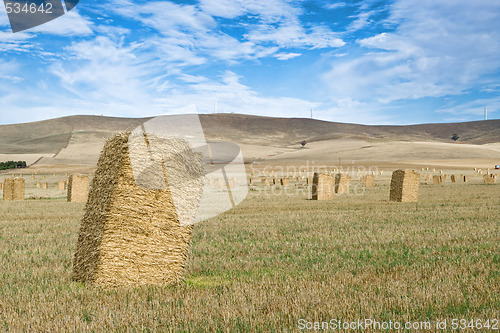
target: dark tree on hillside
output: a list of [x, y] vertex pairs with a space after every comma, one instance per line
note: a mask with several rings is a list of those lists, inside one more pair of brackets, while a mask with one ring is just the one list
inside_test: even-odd
[[305, 141], [301, 141], [300, 143], [302, 146], [303, 148], [305, 146], [307, 142], [304, 140]]
[[451, 139], [455, 142], [459, 139], [458, 133], [457, 135], [456, 133], [452, 135]]

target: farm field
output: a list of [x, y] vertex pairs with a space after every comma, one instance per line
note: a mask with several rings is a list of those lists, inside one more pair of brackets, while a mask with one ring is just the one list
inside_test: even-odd
[[[377, 186], [355, 194], [339, 196], [332, 201], [309, 201], [309, 189], [285, 192], [254, 187], [241, 205], [215, 218], [195, 225], [190, 255], [184, 281], [171, 287], [101, 289], [71, 281], [72, 261], [85, 204], [68, 203], [55, 190], [52, 198], [9, 202], [0, 201], [0, 328], [6, 332], [67, 332], [71, 331], [118, 332], [146, 332], [151, 331], [196, 332], [299, 331], [299, 322], [328, 322], [332, 319], [347, 321], [369, 318], [379, 321], [424, 322], [440, 319], [497, 319], [500, 311], [500, 202], [498, 185], [485, 185], [480, 182], [421, 185], [418, 204], [388, 202], [389, 184], [388, 177], [377, 181]], [[380, 331], [375, 329], [367, 329], [362, 332]]]

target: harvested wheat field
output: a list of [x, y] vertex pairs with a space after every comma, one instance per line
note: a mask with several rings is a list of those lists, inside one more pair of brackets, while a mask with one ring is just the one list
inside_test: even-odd
[[421, 185], [418, 204], [388, 202], [389, 177], [363, 195], [340, 195], [332, 201], [312, 201], [308, 191], [294, 195], [273, 192], [271, 187], [262, 186], [262, 192], [251, 191], [248, 198], [233, 210], [194, 226], [184, 279], [175, 285], [103, 289], [71, 280], [73, 260], [85, 203], [68, 204], [63, 198], [50, 200], [0, 201], [0, 264], [2, 276], [0, 287], [0, 324], [5, 332], [31, 331], [146, 331], [199, 332], [298, 331], [299, 320], [320, 321], [333, 319], [352, 320], [371, 318], [379, 320], [433, 322], [445, 318], [484, 319], [498, 318], [500, 306], [500, 254], [498, 184], [484, 185], [482, 179], [469, 183], [449, 183], [442, 186]]

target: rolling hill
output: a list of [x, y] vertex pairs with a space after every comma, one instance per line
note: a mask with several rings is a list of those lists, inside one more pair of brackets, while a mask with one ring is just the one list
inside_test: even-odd
[[[235, 114], [212, 114], [199, 116], [207, 139], [214, 141], [229, 141], [237, 143], [241, 146], [247, 161], [288, 161], [308, 159], [322, 161], [332, 160], [338, 158], [368, 161], [391, 161], [455, 159], [494, 159], [500, 157], [500, 120], [494, 120], [458, 123], [429, 124], [402, 126], [372, 126], [340, 123], [300, 118], [279, 118], [263, 117]], [[151, 118], [120, 118], [97, 116], [71, 116], [30, 123], [0, 126], [0, 159], [5, 159], [14, 154], [29, 154], [39, 157], [36, 165], [74, 164], [95, 165], [100, 151], [106, 139], [118, 132], [133, 129]], [[455, 133], [461, 136], [457, 143], [453, 143], [450, 137]], [[300, 144], [302, 140], [308, 142], [304, 148]]]

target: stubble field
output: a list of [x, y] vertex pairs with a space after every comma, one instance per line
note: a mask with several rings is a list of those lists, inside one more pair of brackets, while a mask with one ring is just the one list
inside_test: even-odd
[[[343, 195], [328, 203], [309, 200], [307, 193], [252, 191], [244, 202], [233, 210], [195, 226], [185, 281], [175, 286], [111, 289], [105, 290], [71, 281], [72, 261], [85, 204], [68, 203], [62, 198], [8, 202], [0, 201], [0, 332], [54, 332], [149, 332], [153, 331], [198, 332], [299, 331], [303, 323], [335, 319], [347, 321], [369, 318], [379, 321], [426, 322], [441, 319], [498, 319], [500, 310], [500, 201], [498, 185], [485, 185], [477, 182], [421, 186], [419, 204], [388, 203], [389, 183], [383, 182], [359, 195]], [[380, 331], [376, 329], [367, 329], [362, 332]]]

